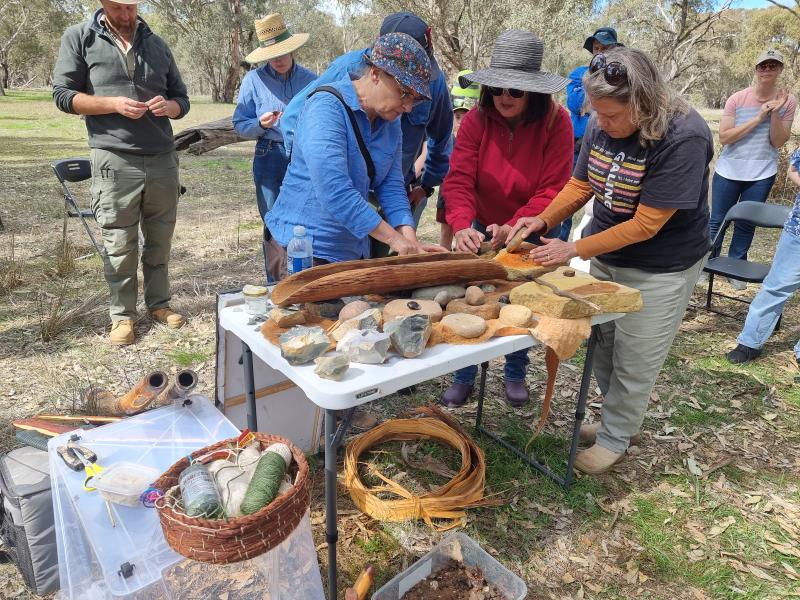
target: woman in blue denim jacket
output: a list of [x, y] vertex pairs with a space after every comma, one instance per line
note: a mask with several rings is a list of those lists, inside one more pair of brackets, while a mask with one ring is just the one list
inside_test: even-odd
[[[402, 140], [399, 117], [425, 98], [429, 98], [430, 63], [424, 49], [410, 36], [400, 33], [391, 33], [380, 37], [373, 47], [366, 66], [358, 79], [345, 78], [329, 85], [341, 98], [330, 92], [318, 89], [306, 102], [298, 122], [290, 164], [276, 203], [266, 218], [269, 239], [267, 248], [269, 275], [279, 280], [286, 275], [285, 249], [292, 237], [294, 225], [303, 225], [312, 241], [314, 264], [370, 258], [370, 237], [386, 244], [400, 256], [442, 248], [422, 244], [417, 240], [401, 170]], [[351, 113], [374, 166], [374, 177], [369, 177], [365, 158], [361, 151], [348, 109]], [[370, 193], [374, 193], [380, 212], [368, 202]]]
[[[758, 357], [762, 353], [764, 344], [773, 332], [785, 304], [800, 286], [800, 192], [795, 199], [793, 207], [777, 245], [771, 268], [758, 293], [750, 306], [743, 330], [737, 340], [738, 344], [736, 348], [727, 354], [728, 361], [735, 364], [746, 363]], [[800, 188], [800, 149], [796, 149], [790, 158], [789, 179]], [[794, 347], [796, 361], [800, 364], [800, 340]]]

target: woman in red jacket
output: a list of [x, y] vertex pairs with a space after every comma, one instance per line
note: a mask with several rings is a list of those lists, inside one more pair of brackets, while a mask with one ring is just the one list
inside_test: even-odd
[[[543, 43], [535, 34], [520, 30], [510, 30], [500, 35], [495, 43], [489, 68], [465, 75], [463, 79], [483, 84], [478, 105], [463, 118], [451, 160], [451, 168], [441, 190], [446, 200], [446, 219], [455, 232], [456, 249], [477, 252], [482, 241], [488, 237], [495, 249], [503, 245], [511, 228], [519, 218], [537, 215], [544, 210], [569, 179], [572, 165], [573, 133], [568, 113], [554, 102], [550, 96], [565, 87], [568, 79], [541, 70]], [[524, 378], [529, 361], [526, 349], [506, 355], [505, 378], [506, 401], [515, 408], [524, 405], [529, 398]], [[477, 365], [456, 371], [454, 384], [443, 394], [442, 403], [450, 407], [463, 406], [473, 389]]]

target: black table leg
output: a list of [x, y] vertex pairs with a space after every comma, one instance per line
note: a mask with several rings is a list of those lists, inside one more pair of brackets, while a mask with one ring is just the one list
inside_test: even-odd
[[328, 599], [336, 600], [337, 596], [337, 542], [338, 538], [337, 519], [337, 507], [336, 503], [337, 493], [337, 472], [336, 457], [337, 453], [335, 429], [335, 411], [326, 408], [324, 425], [325, 431], [325, 454], [324, 458], [325, 472], [326, 530], [326, 539], [328, 546]]
[[244, 378], [246, 405], [247, 427], [253, 432], [258, 431], [256, 408], [255, 388], [253, 362], [252, 352], [249, 346], [244, 342], [242, 342], [243, 355], [242, 360], [244, 372]]
[[568, 491], [573, 479], [573, 468], [578, 445], [580, 428], [585, 415], [585, 410], [592, 371], [593, 356], [597, 337], [598, 326], [593, 326], [588, 342], [584, 367], [581, 380], [579, 395], [576, 407], [575, 420], [567, 465], [567, 470], [564, 477], [560, 476], [535, 458], [531, 458], [518, 448], [482, 426], [482, 414], [485, 388], [486, 368], [489, 364], [483, 362], [476, 418], [476, 430], [490, 438], [523, 460], [531, 467], [542, 473]]

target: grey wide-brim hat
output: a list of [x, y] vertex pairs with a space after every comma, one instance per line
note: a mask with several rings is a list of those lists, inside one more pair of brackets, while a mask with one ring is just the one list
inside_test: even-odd
[[493, 49], [489, 67], [462, 76], [465, 80], [488, 86], [522, 90], [535, 93], [552, 94], [560, 91], [565, 88], [569, 80], [559, 75], [541, 70], [543, 54], [543, 42], [539, 37], [528, 31], [514, 29], [505, 32], [498, 36]]

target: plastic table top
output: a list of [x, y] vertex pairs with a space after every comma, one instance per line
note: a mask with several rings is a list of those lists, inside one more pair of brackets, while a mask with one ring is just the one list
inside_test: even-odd
[[[479, 344], [469, 345], [440, 344], [426, 349], [421, 356], [409, 360], [393, 353], [386, 362], [378, 365], [353, 363], [341, 381], [334, 381], [321, 378], [314, 373], [314, 362], [293, 367], [281, 356], [280, 348], [269, 342], [260, 332], [260, 325], [247, 325], [250, 316], [245, 311], [243, 305], [232, 305], [222, 309], [219, 314], [219, 323], [222, 328], [233, 333], [250, 347], [251, 351], [269, 366], [279, 371], [300, 387], [309, 399], [322, 408], [333, 410], [348, 409], [393, 393], [399, 390], [446, 374], [467, 366], [479, 364], [515, 351], [531, 347], [539, 343], [530, 335], [498, 337]], [[620, 318], [621, 313], [598, 315], [592, 318], [592, 326]]]

